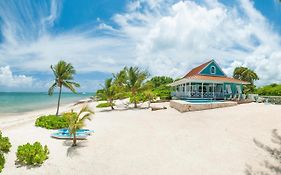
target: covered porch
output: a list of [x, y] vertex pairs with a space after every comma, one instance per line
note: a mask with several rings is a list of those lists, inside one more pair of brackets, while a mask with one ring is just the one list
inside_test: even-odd
[[226, 82], [208, 81], [201, 81], [185, 79], [183, 79], [170, 84], [171, 85], [173, 89], [172, 96], [180, 99], [197, 98], [212, 99], [216, 100], [228, 98], [234, 95], [235, 94], [242, 94], [242, 89], [241, 85], [225, 83]]

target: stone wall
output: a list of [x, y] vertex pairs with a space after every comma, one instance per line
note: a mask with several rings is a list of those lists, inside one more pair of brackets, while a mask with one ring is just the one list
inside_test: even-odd
[[237, 105], [237, 102], [228, 101], [226, 102], [220, 102], [208, 103], [204, 103], [198, 104], [190, 103], [180, 100], [171, 100], [170, 103], [170, 107], [177, 109], [180, 112], [196, 111], [203, 110], [218, 108], [234, 106]]

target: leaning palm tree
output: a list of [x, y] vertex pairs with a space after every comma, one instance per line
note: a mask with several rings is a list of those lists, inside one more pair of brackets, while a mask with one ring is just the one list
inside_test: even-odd
[[113, 79], [111, 78], [107, 79], [106, 79], [102, 90], [100, 90], [97, 94], [97, 96], [101, 98], [102, 99], [106, 99], [112, 110], [114, 110], [114, 104], [113, 102], [116, 96], [116, 87], [114, 85]]
[[253, 86], [254, 82], [254, 81], [259, 80], [259, 78], [257, 74], [252, 70], [246, 67], [236, 67], [233, 73], [233, 77], [237, 79], [250, 82]]
[[252, 83], [250, 84], [245, 86], [244, 91], [246, 93], [250, 93], [254, 92], [255, 88], [254, 81], [259, 80], [259, 78], [257, 74], [252, 70], [246, 67], [236, 67], [233, 73], [233, 78], [234, 78], [245, 81]]
[[70, 134], [73, 135], [73, 142], [72, 146], [76, 146], [77, 144], [76, 145], [77, 140], [76, 135], [77, 130], [82, 129], [85, 125], [85, 121], [87, 120], [91, 120], [90, 116], [94, 114], [95, 113], [91, 110], [86, 106], [85, 106], [77, 113], [72, 111], [68, 113], [65, 113], [64, 115], [67, 121], [68, 125], [68, 129]]
[[62, 87], [65, 87], [70, 90], [74, 93], [76, 93], [75, 87], [80, 87], [79, 83], [73, 82], [73, 76], [76, 72], [74, 68], [71, 63], [67, 63], [64, 61], [59, 61], [55, 66], [51, 65], [51, 68], [53, 72], [55, 77], [55, 81], [54, 82], [49, 89], [48, 93], [49, 95], [53, 95], [54, 90], [57, 86], [59, 89], [59, 95], [58, 99], [56, 115], [60, 114], [59, 113], [60, 99], [61, 99]]
[[123, 68], [126, 70], [126, 87], [129, 91], [131, 96], [130, 99], [134, 104], [134, 108], [137, 108], [137, 104], [138, 100], [137, 99], [137, 95], [143, 91], [146, 90], [145, 81], [148, 77], [148, 72], [140, 70], [138, 67], [132, 67], [128, 68], [127, 67]]

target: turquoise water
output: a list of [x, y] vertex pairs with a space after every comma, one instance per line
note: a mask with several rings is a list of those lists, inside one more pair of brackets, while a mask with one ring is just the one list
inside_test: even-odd
[[[57, 103], [58, 98], [58, 94], [54, 94], [53, 96], [49, 96], [47, 93], [43, 92], [30, 93], [22, 92], [0, 92], [0, 113], [16, 113], [32, 111], [33, 110], [46, 108], [54, 106], [55, 107]], [[62, 96], [61, 100], [61, 104], [63, 104], [73, 102], [93, 96], [93, 93], [80, 93], [76, 94], [70, 93], [63, 93]]]
[[204, 99], [190, 99], [186, 100], [183, 100], [190, 103], [193, 103], [198, 104], [203, 103], [212, 103], [219, 102], [223, 102], [223, 100], [218, 100]]

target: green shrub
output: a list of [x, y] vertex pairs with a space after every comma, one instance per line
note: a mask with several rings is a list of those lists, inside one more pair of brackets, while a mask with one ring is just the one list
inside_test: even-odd
[[33, 145], [29, 143], [19, 146], [18, 147], [16, 154], [17, 158], [16, 163], [23, 165], [31, 165], [38, 166], [42, 164], [48, 157], [49, 151], [46, 145], [44, 147], [39, 143], [41, 142], [35, 142]]
[[[96, 106], [97, 108], [101, 108], [110, 107], [110, 103], [106, 102], [107, 103], [101, 103]], [[112, 105], [115, 106], [115, 104]]]
[[154, 94], [158, 97], [160, 97], [161, 100], [167, 100], [171, 99], [171, 91], [170, 87], [166, 86], [161, 86], [152, 90]]
[[11, 144], [8, 137], [4, 137], [3, 138], [2, 133], [0, 130], [0, 172], [2, 172], [3, 167], [4, 169], [5, 160], [4, 153], [8, 153], [10, 151], [11, 145]]
[[5, 162], [5, 158], [3, 153], [0, 153], [0, 173], [1, 173], [4, 167]]
[[68, 127], [67, 122], [64, 116], [49, 115], [47, 116], [42, 116], [36, 119], [35, 126], [49, 129], [59, 129]]

